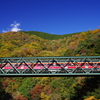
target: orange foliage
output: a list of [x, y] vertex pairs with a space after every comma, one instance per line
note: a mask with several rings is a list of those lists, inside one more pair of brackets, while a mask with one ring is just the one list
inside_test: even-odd
[[27, 98], [22, 95], [18, 95], [15, 100], [29, 100]]
[[42, 88], [43, 86], [37, 84], [30, 92], [31, 96], [31, 98], [35, 100], [39, 100], [40, 99], [40, 95], [42, 91]]

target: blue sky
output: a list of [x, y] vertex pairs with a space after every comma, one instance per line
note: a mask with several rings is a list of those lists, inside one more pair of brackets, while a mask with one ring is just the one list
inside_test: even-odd
[[17, 26], [21, 29], [25, 31], [39, 31], [48, 33], [53, 34], [66, 34], [78, 32], [90, 30], [97, 29], [100, 24], [100, 0], [1, 0], [0, 3], [0, 32], [1, 34], [3, 30], [8, 31], [12, 29], [11, 24], [13, 24], [15, 20], [21, 26]]

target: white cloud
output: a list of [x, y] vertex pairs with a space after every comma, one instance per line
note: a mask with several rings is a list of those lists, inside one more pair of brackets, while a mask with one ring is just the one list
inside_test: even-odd
[[20, 23], [18, 23], [14, 21], [14, 24], [11, 24], [11, 27], [14, 27], [9, 31], [12, 31], [17, 32], [22, 30], [17, 27], [20, 26]]
[[3, 30], [2, 32], [4, 33], [10, 31], [17, 32], [22, 30], [17, 27], [20, 26], [20, 23], [18, 23], [15, 21], [14, 20], [14, 24], [9, 25], [12, 27], [9, 31], [9, 28], [7, 31]]

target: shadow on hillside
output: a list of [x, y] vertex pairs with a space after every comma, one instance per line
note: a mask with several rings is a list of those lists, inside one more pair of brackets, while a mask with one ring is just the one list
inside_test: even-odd
[[5, 92], [5, 91], [2, 87], [2, 83], [0, 81], [0, 100], [13, 100], [12, 96], [10, 94]]
[[[87, 92], [94, 92], [94, 90], [99, 88], [100, 86], [100, 76], [97, 76], [93, 77], [86, 77], [84, 81], [84, 82], [81, 83], [85, 85], [80, 86], [82, 85], [78, 85], [75, 87], [76, 93], [75, 97], [72, 97], [74, 98], [70, 100], [83, 100], [83, 97], [87, 95]], [[99, 94], [98, 93], [98, 95], [99, 95]]]

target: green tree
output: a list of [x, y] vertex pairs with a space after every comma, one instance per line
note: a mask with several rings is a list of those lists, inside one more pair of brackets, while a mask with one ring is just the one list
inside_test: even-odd
[[30, 90], [36, 85], [36, 81], [35, 78], [28, 77], [26, 78], [22, 81], [21, 85], [18, 89], [18, 90], [21, 94], [22, 95], [23, 95], [29, 99], [30, 99]]

